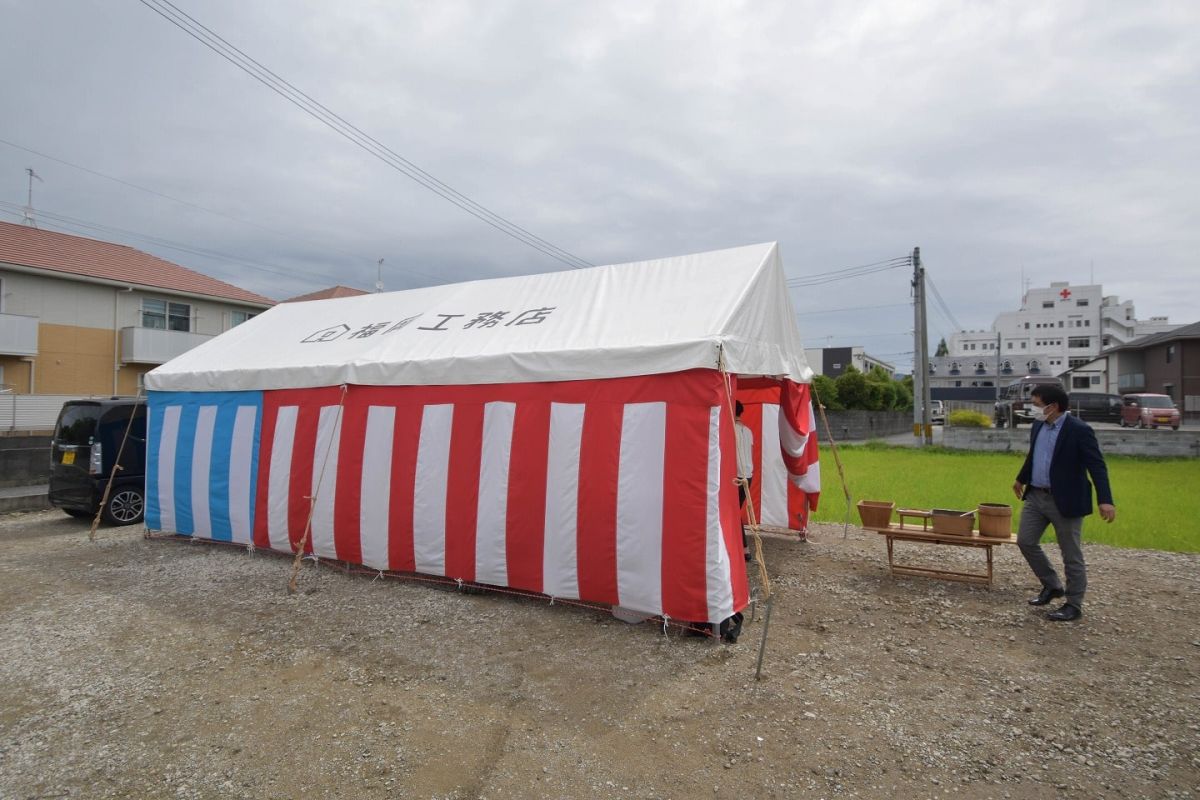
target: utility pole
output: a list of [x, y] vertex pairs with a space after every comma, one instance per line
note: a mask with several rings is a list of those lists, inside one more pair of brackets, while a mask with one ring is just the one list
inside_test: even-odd
[[376, 293], [381, 293], [383, 289], [382, 274], [382, 266], [384, 262], [383, 257], [377, 260], [377, 281], [375, 287]]
[[998, 329], [996, 335], [997, 335], [996, 344], [996, 357], [995, 362], [996, 366], [995, 379], [994, 383], [995, 387], [995, 398], [998, 403], [1000, 396], [1001, 361], [1002, 355], [1001, 351], [1002, 339], [1002, 331]]
[[28, 177], [28, 185], [27, 204], [23, 212], [22, 224], [32, 227], [36, 229], [37, 225], [33, 215], [32, 194], [33, 179], [37, 179], [39, 182], [43, 182], [42, 178], [36, 174], [32, 167], [26, 169]]
[[914, 305], [914, 369], [913, 373], [914, 397], [914, 435], [920, 438], [923, 445], [932, 444], [931, 403], [929, 380], [929, 360], [926, 313], [925, 272], [920, 260], [920, 247], [915, 247], [912, 254], [913, 270], [912, 282]]

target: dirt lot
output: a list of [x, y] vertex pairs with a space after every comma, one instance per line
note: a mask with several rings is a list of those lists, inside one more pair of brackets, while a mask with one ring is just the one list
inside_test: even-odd
[[[764, 545], [777, 592], [762, 683], [752, 681], [762, 615], [733, 647], [670, 634], [651, 624], [628, 626], [606, 614], [540, 601], [351, 576], [306, 565], [297, 596], [286, 593], [288, 560], [227, 547], [143, 539], [139, 530], [105, 530], [101, 542], [88, 544], [85, 525], [51, 511], [0, 518], [0, 798], [116, 797], [413, 798], [978, 797], [1193, 797], [1200, 783], [1200, 556], [1088, 547], [1093, 589], [1082, 624], [1051, 624], [1025, 604], [1032, 580], [1014, 547], [998, 553], [995, 589], [887, 576], [883, 542], [866, 533], [823, 526], [809, 544], [769, 538]], [[965, 563], [981, 554], [930, 547], [928, 556]]]

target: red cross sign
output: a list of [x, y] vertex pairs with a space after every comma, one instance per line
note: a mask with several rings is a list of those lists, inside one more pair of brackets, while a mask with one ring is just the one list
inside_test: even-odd
[[1067, 300], [1071, 296], [1071, 292], [1068, 288], [1064, 288], [1059, 294], [1063, 300]]

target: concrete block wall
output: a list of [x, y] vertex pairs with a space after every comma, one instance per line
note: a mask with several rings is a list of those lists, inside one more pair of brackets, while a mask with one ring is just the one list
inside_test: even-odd
[[[901, 433], [912, 433], [912, 412], [885, 411], [843, 410], [843, 411], [826, 411], [830, 428], [836, 441], [852, 441], [886, 437]], [[826, 434], [823, 424], [818, 421], [819, 438], [824, 439]]]
[[[1104, 429], [1095, 431], [1103, 453], [1151, 457], [1187, 457], [1200, 458], [1200, 431], [1188, 431], [1121, 429]], [[1029, 429], [1023, 426], [1015, 431], [1007, 429], [986, 429], [951, 427], [943, 432], [942, 444], [946, 447], [957, 449], [1026, 453], [1029, 445]]]
[[29, 435], [31, 436], [0, 436], [0, 487], [11, 487], [45, 483], [49, 480], [50, 436]]

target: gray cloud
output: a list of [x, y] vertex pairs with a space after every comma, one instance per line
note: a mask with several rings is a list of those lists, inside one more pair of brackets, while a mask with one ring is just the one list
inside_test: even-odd
[[[348, 119], [450, 185], [560, 247], [596, 263], [612, 263], [779, 239], [790, 274], [802, 275], [899, 255], [920, 244], [932, 276], [963, 326], [982, 327], [1019, 302], [1021, 270], [1036, 283], [1094, 280], [1137, 305], [1139, 315], [1195, 321], [1200, 230], [1195, 193], [1200, 161], [1200, 12], [1190, 3], [908, 4], [742, 3], [440, 3], [180, 2], [181, 7]], [[289, 275], [128, 242], [276, 298], [342, 282], [370, 289], [381, 256], [388, 288], [556, 269], [561, 265], [487, 227], [336, 136], [136, 2], [1, 3], [1, 137], [281, 232], [282, 236], [147, 195], [0, 145], [0, 201], [24, 203], [24, 167], [43, 175], [34, 204], [53, 212], [265, 262]], [[903, 365], [912, 315], [903, 308], [820, 314], [819, 309], [899, 303], [908, 297], [907, 275], [899, 271], [792, 292], [807, 342], [861, 343]], [[933, 313], [931, 335], [949, 334], [950, 322]]]

